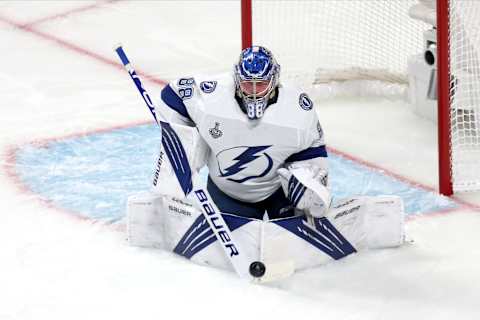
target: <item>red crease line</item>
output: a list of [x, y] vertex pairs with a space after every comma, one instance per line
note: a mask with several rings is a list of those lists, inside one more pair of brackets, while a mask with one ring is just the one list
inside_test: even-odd
[[[61, 39], [52, 35], [40, 31], [33, 28], [34, 23], [35, 24], [68, 16], [75, 13], [84, 12], [99, 7], [104, 4], [114, 2], [116, 0], [108, 0], [104, 2], [78, 8], [62, 13], [40, 19], [26, 24], [22, 24], [0, 15], [0, 21], [41, 38], [54, 43], [59, 46], [79, 54], [87, 56], [97, 61], [111, 66], [117, 69], [123, 69], [123, 65], [119, 63], [95, 53], [87, 50], [70, 42]], [[429, 186], [418, 183], [403, 176], [394, 173], [379, 166], [348, 154], [330, 147], [329, 150], [343, 157], [364, 165], [393, 177], [410, 185], [418, 187], [429, 191], [436, 192], [436, 189]], [[136, 72], [148, 81], [162, 86], [167, 85], [166, 81], [158, 79], [141, 71]], [[453, 201], [465, 207], [476, 210], [480, 210], [480, 206], [474, 205], [454, 197], [449, 197]], [[10, 151], [7, 157], [11, 161], [6, 161], [10, 164], [15, 163], [14, 152]], [[9, 177], [15, 177], [15, 174], [12, 174], [11, 167], [5, 171], [10, 172]], [[63, 139], [61, 138], [55, 138], [51, 140]]]
[[[124, 70], [123, 65], [110, 59], [104, 57], [91, 51], [85, 49], [72, 43], [59, 38], [41, 31], [37, 30], [30, 26], [26, 26], [0, 15], [0, 21], [4, 22], [21, 30], [27, 32], [43, 39], [54, 43], [59, 46], [79, 54], [90, 57], [98, 62], [101, 62], [107, 65], [114, 67], [115, 69]], [[147, 80], [164, 87], [167, 83], [166, 81], [156, 78], [141, 71], [137, 70], [137, 74], [141, 75], [143, 77]]]
[[93, 9], [101, 8], [102, 7], [106, 4], [113, 3], [113, 2], [117, 2], [120, 0], [107, 0], [101, 2], [82, 7], [75, 8], [65, 12], [56, 14], [55, 15], [49, 16], [23, 24], [22, 23], [22, 27], [32, 27], [33, 25], [37, 25], [43, 23], [43, 22], [47, 22], [61, 18], [64, 18], [70, 16], [74, 14], [92, 10]]
[[[417, 182], [406, 177], [395, 173], [378, 165], [374, 164], [370, 162], [351, 155], [331, 147], [327, 147], [327, 150], [344, 158], [368, 167], [373, 170], [394, 178], [398, 180], [414, 187], [438, 194], [437, 190], [430, 186]], [[460, 208], [456, 208], [457, 210], [467, 208], [471, 210], [480, 211], [480, 206], [462, 200], [457, 197], [453, 196], [448, 197], [444, 196], [449, 199], [453, 202], [459, 205]], [[455, 211], [455, 210], [448, 210], [448, 212]], [[439, 213], [444, 212], [442, 209]]]

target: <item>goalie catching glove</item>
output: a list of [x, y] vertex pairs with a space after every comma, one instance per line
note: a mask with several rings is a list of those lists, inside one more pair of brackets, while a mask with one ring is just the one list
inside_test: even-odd
[[328, 174], [326, 170], [322, 168], [310, 166], [306, 166], [296, 167], [291, 165], [287, 168], [279, 168], [277, 171], [280, 176], [283, 190], [289, 201], [293, 204], [295, 208], [302, 210], [315, 217], [321, 217], [325, 215], [331, 203], [331, 198], [330, 193], [327, 187], [327, 182]]

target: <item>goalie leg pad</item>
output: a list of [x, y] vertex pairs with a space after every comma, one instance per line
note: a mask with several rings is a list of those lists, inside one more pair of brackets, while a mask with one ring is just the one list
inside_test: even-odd
[[[128, 243], [133, 246], [160, 248], [165, 250], [172, 251], [197, 263], [210, 265], [226, 269], [232, 269], [232, 265], [223, 252], [222, 245], [217, 239], [203, 215], [184, 199], [177, 198], [169, 195], [146, 192], [128, 197], [127, 213], [127, 233]], [[259, 260], [260, 226], [260, 220], [251, 219], [232, 215], [224, 214], [223, 216], [230, 230], [235, 233], [235, 240], [240, 243], [244, 254], [253, 261]], [[226, 234], [220, 232], [221, 242], [228, 240]]]
[[368, 203], [368, 214], [366, 218], [367, 232], [367, 245], [369, 249], [377, 249], [393, 247], [397, 247], [403, 244], [405, 240], [405, 218], [403, 202], [401, 198], [396, 196], [381, 196], [379, 197], [370, 197]]
[[193, 216], [197, 216], [192, 205], [175, 197], [147, 192], [143, 192], [129, 197], [127, 204], [127, 239], [130, 245], [135, 246], [161, 248], [170, 250], [176, 245], [175, 240], [181, 235], [180, 230], [191, 224], [194, 220]]
[[127, 201], [127, 240], [130, 245], [134, 246], [147, 247], [164, 248], [163, 233], [163, 221], [160, 212], [157, 210], [161, 205], [162, 198], [149, 192], [143, 192], [141, 193], [130, 196]]
[[332, 224], [353, 244], [356, 249], [378, 249], [399, 246], [403, 244], [405, 235], [404, 226], [404, 210], [402, 198], [395, 196], [379, 196], [371, 197], [363, 196], [344, 199], [336, 202], [327, 215]]
[[[128, 240], [130, 245], [136, 246], [160, 248], [177, 253], [197, 263], [228, 269], [232, 268], [230, 264], [201, 214], [184, 200], [166, 195], [159, 195], [148, 192], [144, 192], [128, 198], [127, 223]], [[336, 202], [328, 212], [326, 218], [346, 240], [340, 242], [346, 245], [347, 241], [357, 251], [400, 246], [404, 240], [404, 216], [402, 199], [394, 196], [379, 196], [377, 197], [359, 197], [344, 199]], [[281, 225], [294, 223], [302, 217], [293, 217], [268, 221], [257, 220], [231, 215], [223, 215], [238, 242], [242, 243], [242, 248], [253, 261], [262, 261], [268, 265], [283, 263], [290, 265], [289, 269], [305, 269], [332, 261], [332, 256], [312, 245], [312, 241], [316, 242], [325, 236], [320, 233], [310, 241], [303, 239], [298, 232], [293, 233]], [[308, 227], [304, 221], [299, 226]], [[338, 247], [343, 253], [346, 247]], [[323, 243], [333, 240], [324, 238]], [[315, 229], [312, 224], [309, 229]], [[337, 246], [339, 241], [333, 241]]]

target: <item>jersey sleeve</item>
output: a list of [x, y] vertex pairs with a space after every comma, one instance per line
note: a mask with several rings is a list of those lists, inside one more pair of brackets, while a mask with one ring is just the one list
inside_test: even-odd
[[[190, 175], [198, 171], [205, 165], [210, 149], [199, 133], [192, 115], [195, 109], [194, 94], [195, 91], [193, 78], [183, 78], [170, 83], [161, 90], [160, 98], [160, 102], [156, 104], [156, 109], [157, 113], [161, 113], [168, 123], [162, 125], [162, 142], [160, 146], [159, 156], [155, 171], [153, 185], [153, 189], [156, 193], [171, 194], [181, 194], [189, 189]], [[173, 180], [179, 184], [173, 183], [177, 188], [172, 191], [168, 191]], [[167, 161], [170, 165], [164, 165]], [[157, 181], [163, 182], [157, 184]]]
[[186, 101], [188, 100], [195, 99], [196, 91], [194, 78], [181, 78], [170, 83], [162, 89], [160, 96], [160, 104], [159, 102], [160, 113], [164, 114], [168, 121], [171, 122], [191, 126], [195, 126], [194, 118], [192, 114], [194, 111], [188, 108]]
[[306, 122], [305, 129], [300, 131], [300, 142], [299, 151], [291, 155], [287, 158], [285, 162], [289, 163], [293, 162], [302, 161], [313, 159], [320, 158], [326, 159], [328, 156], [326, 148], [323, 130], [317, 115], [314, 109], [309, 111], [309, 116]]
[[328, 187], [328, 154], [326, 148], [323, 130], [315, 110], [311, 110], [312, 115], [308, 122], [310, 122], [302, 132], [301, 141], [302, 142], [300, 151], [289, 156], [285, 161], [287, 168], [291, 169], [294, 168], [304, 167], [316, 170], [320, 169], [324, 171], [320, 182], [326, 187]]

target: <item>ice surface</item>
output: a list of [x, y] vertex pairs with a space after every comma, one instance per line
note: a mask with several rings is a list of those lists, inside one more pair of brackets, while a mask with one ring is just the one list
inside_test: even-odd
[[[63, 139], [38, 145], [28, 145], [17, 150], [15, 166], [16, 173], [24, 184], [41, 196], [64, 208], [83, 216], [102, 221], [119, 221], [125, 216], [126, 202], [128, 196], [149, 189], [160, 142], [160, 133], [156, 124], [148, 124]], [[406, 213], [410, 216], [417, 214], [426, 214], [450, 209], [460, 206], [453, 201], [436, 193], [398, 179], [388, 174], [330, 152], [330, 182], [334, 203], [339, 199], [357, 195], [397, 195], [403, 198]], [[206, 168], [201, 172], [205, 182], [208, 172]]]
[[[111, 156], [110, 150], [143, 150], [144, 145], [130, 145], [136, 138], [137, 124], [152, 121], [124, 70], [110, 63], [115, 61], [113, 46], [122, 41], [138, 69], [163, 80], [196, 72], [229, 70], [239, 51], [239, 4], [233, 1], [218, 2], [206, 1], [106, 2], [4, 1], [0, 4], [0, 29], [2, 60], [0, 96], [3, 114], [0, 118], [0, 216], [0, 319], [103, 319], [217, 318], [238, 319], [263, 318], [384, 319], [478, 319], [480, 291], [480, 216], [475, 208], [458, 205], [449, 212], [421, 215], [407, 223], [408, 234], [416, 242], [400, 249], [369, 252], [297, 274], [287, 280], [267, 286], [257, 286], [242, 282], [234, 274], [192, 264], [168, 252], [128, 247], [117, 224], [80, 219], [44, 195], [36, 194], [35, 186], [24, 184], [21, 160], [26, 160], [39, 185], [62, 180], [69, 164], [78, 166], [79, 146], [88, 146], [98, 161], [70, 174], [100, 179], [94, 171], [108, 168], [122, 160]], [[330, 146], [360, 159], [366, 160], [413, 183], [436, 189], [436, 150], [435, 125], [414, 116], [401, 102], [363, 99], [323, 101], [317, 107]], [[141, 182], [124, 177], [100, 187], [121, 193], [123, 185], [141, 189]], [[480, 204], [479, 194], [469, 194], [456, 200]], [[89, 205], [109, 209], [109, 201], [100, 196]], [[104, 148], [95, 143], [118, 133], [125, 141], [108, 140]], [[98, 186], [83, 186], [76, 189], [79, 197], [90, 187], [93, 193]], [[159, 86], [148, 81], [145, 86], [157, 95]], [[136, 169], [148, 176], [145, 163]], [[121, 134], [123, 129], [134, 131], [125, 138]], [[48, 152], [61, 147], [61, 155]], [[40, 149], [50, 143], [54, 149]], [[42, 156], [37, 159], [27, 157], [35, 154]]]

